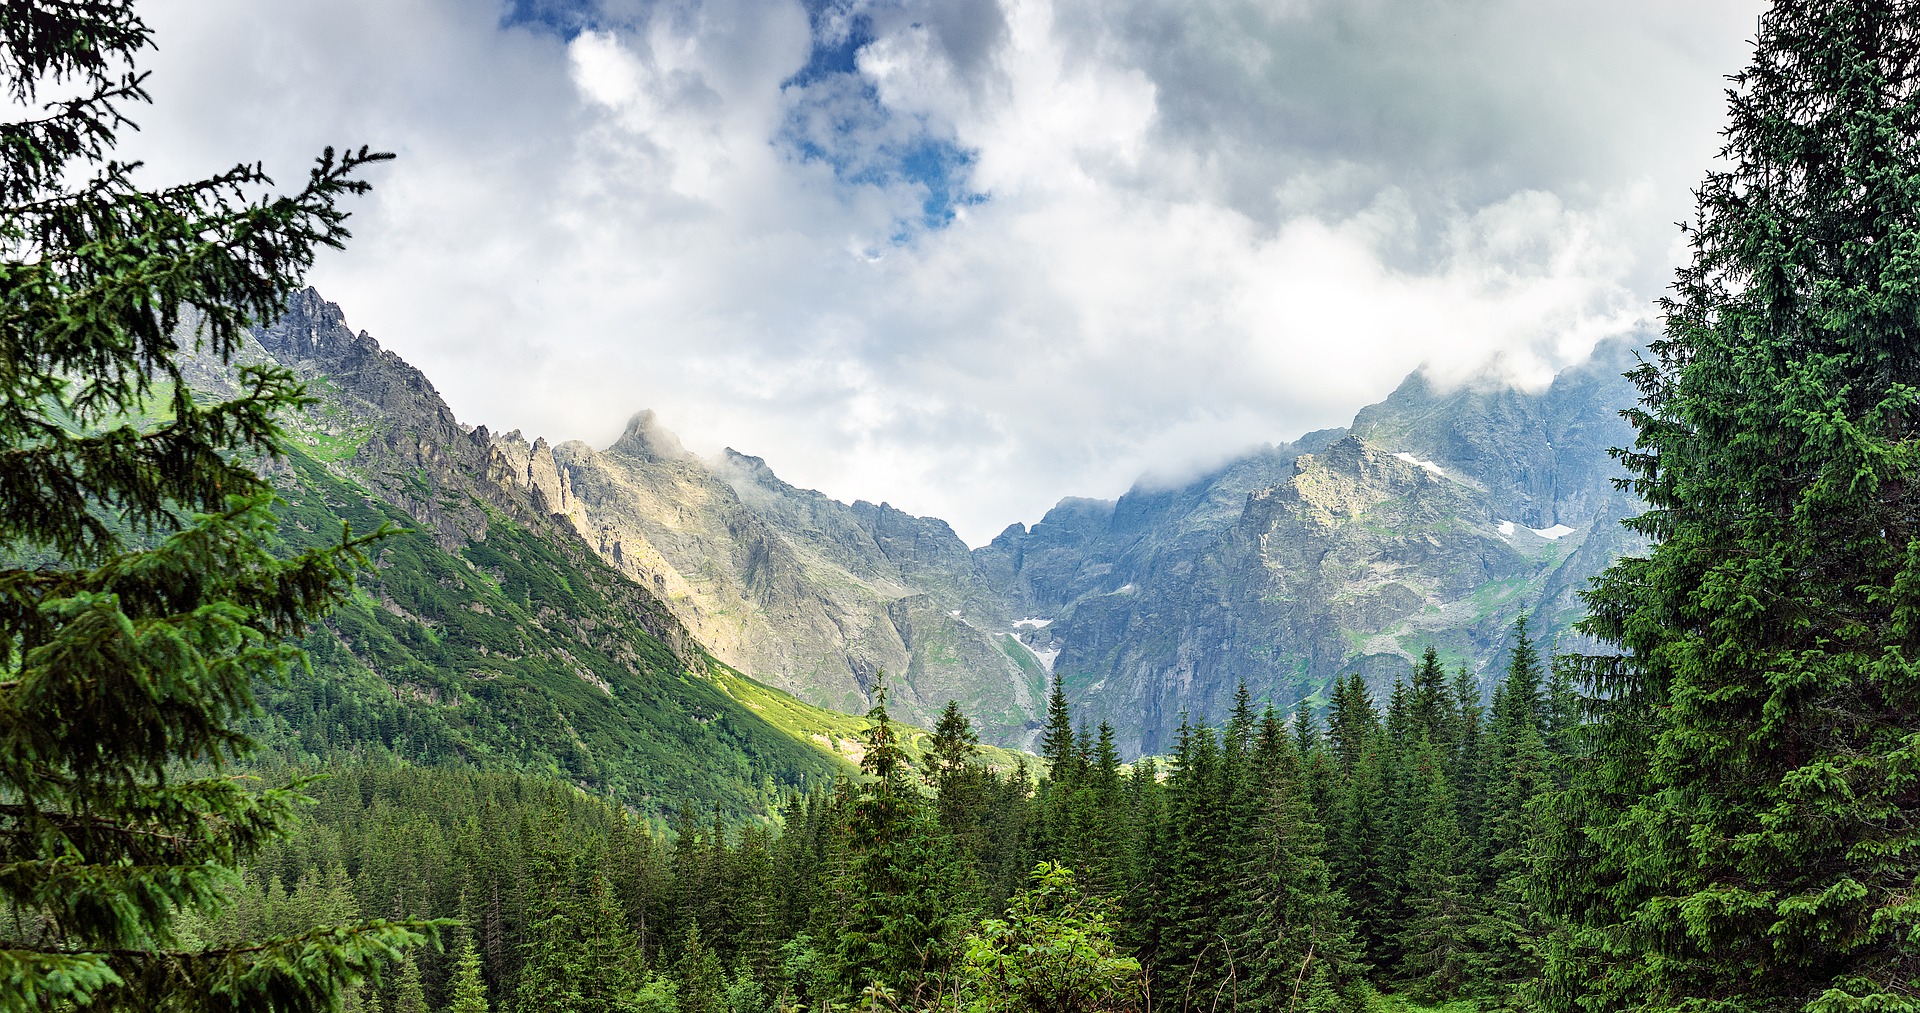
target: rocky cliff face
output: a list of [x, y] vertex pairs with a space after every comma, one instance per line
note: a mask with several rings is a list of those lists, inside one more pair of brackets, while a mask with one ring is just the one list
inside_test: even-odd
[[762, 460], [731, 451], [710, 462], [693, 456], [647, 411], [608, 449], [495, 437], [493, 451], [537, 506], [565, 519], [606, 559], [658, 593], [696, 638], [728, 663], [812, 702], [854, 712], [866, 706], [877, 673], [888, 673], [906, 715], [925, 722], [950, 698], [963, 702], [991, 740], [1031, 746], [1050, 673], [1058, 673], [1084, 716], [1113, 723], [1130, 752], [1160, 752], [1183, 717], [1218, 719], [1239, 681], [1283, 709], [1318, 699], [1332, 678], [1358, 670], [1383, 691], [1431, 643], [1453, 662], [1491, 673], [1503, 660], [1505, 630], [1524, 611], [1550, 640], [1578, 619], [1586, 579], [1633, 545], [1617, 522], [1635, 507], [1611, 482], [1618, 473], [1606, 451], [1631, 437], [1617, 413], [1633, 399], [1620, 373], [1631, 365], [1630, 348], [1620, 344], [1534, 394], [1489, 381], [1442, 391], [1416, 373], [1387, 399], [1360, 412], [1350, 430], [1329, 430], [1254, 451], [1181, 488], [1136, 488], [1116, 501], [1065, 499], [1031, 528], [1017, 524], [970, 552], [945, 523], [864, 502], [845, 504], [781, 481]]
[[[299, 374], [317, 398], [295, 436], [307, 440], [315, 458], [327, 463], [334, 474], [404, 512], [444, 550], [452, 552], [485, 539], [495, 515], [503, 515], [572, 552], [577, 542], [555, 515], [564, 513], [565, 490], [557, 475], [541, 474], [530, 456], [521, 462], [502, 454], [486, 429], [461, 425], [425, 375], [366, 334], [350, 329], [340, 308], [308, 288], [294, 296], [281, 320], [251, 332], [259, 350]], [[653, 596], [638, 588], [629, 598], [631, 620], [689, 659], [698, 646], [681, 622]], [[196, 382], [218, 382], [210, 376]]]
[[1614, 558], [1638, 547], [1617, 522], [1636, 510], [1633, 500], [1612, 487], [1618, 471], [1607, 450], [1632, 438], [1618, 413], [1634, 396], [1619, 374], [1632, 364], [1630, 347], [1616, 344], [1537, 395], [1490, 382], [1442, 392], [1416, 374], [1384, 401], [1360, 412], [1351, 430], [1313, 433], [1294, 444], [1262, 449], [1178, 490], [1135, 490], [1114, 503], [1067, 501], [1030, 530], [1015, 526], [975, 554], [983, 571], [1047, 623], [1022, 635], [1035, 648], [1054, 654], [1053, 667], [1092, 720], [1111, 720], [1131, 750], [1152, 753], [1166, 748], [1183, 715], [1217, 720], [1239, 682], [1285, 710], [1301, 699], [1313, 704], [1331, 679], [1358, 670], [1382, 691], [1431, 643], [1453, 662], [1491, 674], [1503, 660], [1506, 629], [1524, 611], [1548, 640], [1563, 636], [1581, 613], [1578, 591]]
[[657, 593], [698, 640], [724, 662], [814, 703], [850, 712], [863, 712], [882, 673], [890, 680], [897, 709], [906, 718], [928, 724], [950, 698], [967, 702], [986, 734], [1014, 743], [1028, 738], [1043, 690], [1044, 670], [1016, 640], [1000, 596], [975, 572], [968, 549], [944, 522], [911, 516], [884, 504], [843, 504], [781, 482], [760, 460], [731, 452], [711, 463], [690, 455], [650, 412], [641, 412], [616, 443], [601, 452], [579, 443], [529, 445], [517, 432], [493, 439], [494, 452], [534, 499], [570, 524], [608, 561]]
[[858, 713], [885, 672], [902, 715], [925, 723], [951, 698], [965, 705], [990, 742], [1032, 745], [1050, 673], [1058, 673], [1083, 716], [1112, 722], [1129, 752], [1161, 752], [1183, 717], [1218, 719], [1239, 682], [1282, 709], [1317, 700], [1332, 678], [1358, 670], [1383, 691], [1431, 643], [1453, 662], [1492, 674], [1503, 661], [1505, 629], [1524, 611], [1548, 639], [1563, 635], [1580, 614], [1579, 590], [1614, 558], [1638, 547], [1617, 522], [1637, 508], [1611, 481], [1619, 472], [1606, 451], [1632, 437], [1617, 412], [1632, 403], [1630, 346], [1610, 345], [1536, 394], [1491, 381], [1442, 390], [1417, 373], [1345, 428], [1259, 449], [1179, 488], [1138, 487], [1114, 501], [1065, 498], [1032, 527], [1016, 524], [971, 552], [944, 522], [865, 502], [846, 504], [781, 481], [761, 459], [730, 451], [711, 461], [693, 455], [648, 411], [605, 450], [460, 426], [421, 373], [346, 326], [338, 309], [309, 292], [258, 338], [265, 350], [330, 391], [308, 427], [356, 478], [421, 521], [448, 548], [483, 538], [494, 514], [570, 536], [648, 591], [648, 628], [685, 645], [696, 641], [725, 663], [813, 703]]

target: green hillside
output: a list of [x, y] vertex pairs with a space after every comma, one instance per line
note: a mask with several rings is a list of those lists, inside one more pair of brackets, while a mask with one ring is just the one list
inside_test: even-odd
[[[683, 657], [628, 618], [638, 589], [589, 554], [569, 551], [503, 517], [478, 541], [457, 553], [447, 553], [421, 532], [408, 530], [385, 541], [354, 600], [306, 640], [314, 669], [264, 693], [267, 715], [259, 732], [268, 749], [292, 762], [313, 763], [348, 755], [381, 754], [418, 765], [454, 764], [555, 776], [653, 814], [666, 813], [684, 802], [740, 814], [768, 812], [788, 790], [822, 785], [856, 772], [867, 719], [814, 707], [714, 661], [696, 648]], [[318, 542], [346, 521], [361, 531], [386, 523], [411, 528], [412, 519], [327, 470], [324, 463], [296, 451], [281, 474], [283, 533], [295, 546]], [[982, 759], [1009, 771], [1024, 757], [1037, 775], [1045, 764], [1010, 750], [986, 746]], [[928, 732], [912, 727], [902, 737], [914, 760], [925, 751]]]
[[[486, 768], [551, 774], [645, 811], [663, 811], [687, 802], [737, 813], [765, 811], [784, 790], [828, 782], [853, 768], [794, 731], [810, 708], [760, 687], [758, 708], [741, 704], [742, 689], [698, 675], [706, 659], [696, 650], [682, 656], [633, 621], [643, 603], [637, 589], [584, 551], [572, 552], [502, 516], [479, 539], [457, 552], [445, 551], [423, 532], [409, 531], [383, 541], [351, 604], [338, 609], [307, 640], [313, 670], [266, 691], [262, 739], [269, 749], [301, 763], [368, 752], [422, 764], [463, 763]], [[413, 529], [416, 521], [340, 477], [311, 457], [295, 452], [275, 478], [284, 499], [282, 535], [297, 546], [335, 537], [343, 520], [364, 531], [385, 523]], [[782, 715], [780, 725], [759, 716], [762, 710]]]

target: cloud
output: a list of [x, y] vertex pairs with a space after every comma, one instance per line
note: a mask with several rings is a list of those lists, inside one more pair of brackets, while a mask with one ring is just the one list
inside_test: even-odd
[[1630, 0], [1603, 6], [1560, 0], [639, 0], [593, 4], [530, 0], [492, 9], [466, 0], [148, 0], [160, 43], [147, 130], [134, 145], [162, 180], [262, 157], [291, 180], [321, 144], [367, 142], [399, 151], [353, 219], [358, 238], [312, 277], [360, 325], [429, 372], [464, 420], [604, 444], [635, 409], [651, 406], [698, 451], [730, 445], [764, 457], [790, 481], [945, 517], [975, 543], [1069, 494], [1113, 495], [1144, 472], [1175, 474], [1239, 448], [1342, 422], [1423, 362], [1446, 378], [1498, 364], [1529, 383], [1583, 357], [1599, 338], [1644, 326], [1675, 257], [1673, 226], [1714, 149], [1725, 74], [1739, 68], [1755, 2]]

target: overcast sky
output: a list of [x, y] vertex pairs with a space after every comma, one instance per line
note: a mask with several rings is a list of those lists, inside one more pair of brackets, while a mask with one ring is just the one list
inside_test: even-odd
[[153, 184], [258, 159], [291, 184], [324, 144], [369, 144], [399, 153], [356, 205], [350, 249], [326, 254], [310, 278], [358, 326], [426, 371], [465, 422], [605, 446], [635, 411], [649, 406], [695, 450], [757, 453], [793, 483], [947, 518], [974, 545], [1068, 495], [1116, 496], [1142, 474], [1178, 479], [1244, 448], [1344, 422], [1422, 364], [1445, 379], [1496, 366], [1530, 384], [1583, 357], [1599, 338], [1653, 327], [1653, 305], [1681, 254], [1676, 227], [1717, 147], [1726, 75], [1743, 65], [1760, 3], [1748, 0], [466, 0], [149, 0], [159, 50], [146, 59], [156, 102], [127, 151], [148, 158]]

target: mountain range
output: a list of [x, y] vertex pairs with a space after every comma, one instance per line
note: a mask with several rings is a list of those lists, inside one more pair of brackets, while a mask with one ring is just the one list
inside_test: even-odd
[[[1320, 703], [1331, 680], [1357, 670], [1382, 692], [1431, 644], [1452, 663], [1490, 674], [1500, 664], [1510, 623], [1524, 612], [1549, 641], [1567, 634], [1588, 578], [1637, 545], [1618, 522], [1637, 511], [1608, 452], [1632, 438], [1618, 412], [1633, 402], [1631, 343], [1611, 342], [1537, 392], [1490, 377], [1443, 389], [1418, 372], [1346, 426], [1254, 449], [1181, 486], [1138, 485], [1116, 500], [1065, 498], [1034, 525], [1012, 524], [988, 544], [971, 550], [944, 521], [862, 501], [847, 504], [782, 481], [763, 460], [730, 449], [709, 460], [690, 453], [654, 413], [642, 410], [605, 449], [460, 424], [424, 375], [346, 324], [342, 310], [307, 290], [275, 325], [255, 331], [259, 353], [298, 370], [319, 398], [295, 431], [307, 451], [286, 468], [296, 495], [343, 503], [348, 489], [420, 531], [443, 560], [437, 587], [463, 583], [524, 600], [505, 626], [529, 629], [527, 679], [562, 725], [624, 696], [615, 687], [650, 670], [711, 673], [761, 701], [796, 697], [778, 709], [816, 730], [774, 729], [760, 748], [772, 766], [735, 772], [742, 779], [817, 776], [828, 770], [788, 745], [821, 745], [844, 765], [852, 734], [823, 732], [831, 712], [862, 713], [884, 677], [897, 714], [927, 726], [949, 699], [960, 702], [990, 743], [1032, 747], [1055, 675], [1083, 717], [1112, 724], [1127, 754], [1161, 753], [1182, 721], [1220, 718], [1238, 684], [1284, 711]], [[567, 593], [538, 604], [495, 567], [514, 538], [536, 542], [557, 559], [536, 564], [592, 586], [605, 607], [586, 615]], [[464, 637], [445, 614], [417, 615], [419, 588], [397, 593], [391, 567], [375, 576], [380, 614], [421, 624], [447, 650]], [[398, 704], [432, 705], [434, 688], [398, 690]], [[662, 710], [648, 720], [703, 722], [705, 703], [677, 716]], [[450, 605], [465, 618], [496, 606], [470, 598]], [[640, 661], [621, 642], [653, 644], [655, 661]]]

